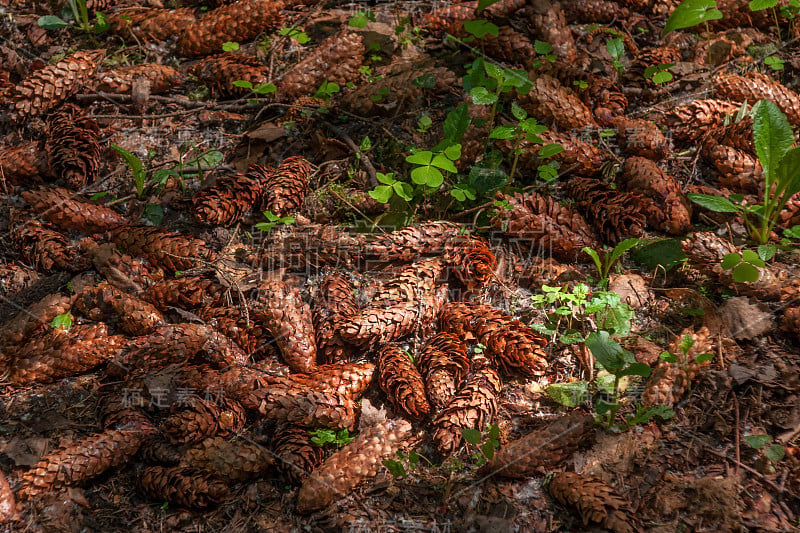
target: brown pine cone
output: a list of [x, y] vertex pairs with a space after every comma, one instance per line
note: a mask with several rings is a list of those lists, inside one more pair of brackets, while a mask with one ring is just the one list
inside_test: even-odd
[[549, 124], [554, 125], [565, 132], [587, 128], [598, 128], [591, 112], [575, 94], [572, 90], [564, 86], [556, 79], [546, 74], [541, 74], [533, 82], [533, 86], [528, 94], [518, 96], [521, 106], [532, 116]]
[[599, 525], [605, 529], [617, 533], [633, 533], [640, 530], [636, 522], [628, 501], [621, 497], [614, 488], [597, 478], [579, 475], [571, 472], [557, 472], [550, 481], [547, 488], [552, 497], [562, 504], [576, 508], [580, 515], [584, 526]]
[[180, 37], [178, 48], [180, 54], [187, 56], [201, 56], [221, 52], [223, 43], [228, 42], [247, 42], [256, 38], [262, 32], [270, 33], [281, 25], [283, 4], [282, 0], [240, 0], [229, 5], [225, 5], [208, 12], [198, 20], [181, 28]]
[[476, 290], [482, 288], [493, 278], [496, 265], [496, 259], [487, 241], [481, 238], [468, 235], [464, 235], [453, 239], [448, 245], [449, 250], [445, 253], [445, 260], [449, 265], [458, 280], [469, 290]]
[[196, 314], [210, 326], [235, 342], [249, 356], [261, 359], [270, 355], [279, 355], [272, 343], [273, 338], [267, 326], [255, 317], [245, 313], [242, 308], [222, 306], [215, 304], [200, 309]]
[[12, 185], [29, 185], [33, 183], [41, 182], [41, 177], [50, 175], [49, 165], [46, 152], [36, 140], [18, 145], [0, 148], [0, 178]]
[[[536, 55], [532, 42], [525, 34], [521, 33], [506, 24], [498, 28], [498, 35], [493, 35], [488, 33], [481, 38], [475, 40], [475, 46], [487, 55], [508, 63], [525, 64]], [[458, 38], [464, 39], [472, 35], [463, 28], [463, 21], [458, 21], [449, 26], [448, 33]]]
[[94, 266], [110, 283], [119, 289], [132, 294], [141, 295], [145, 288], [151, 285], [163, 276], [163, 272], [159, 270], [155, 271], [145, 264], [144, 259], [136, 259], [128, 255], [121, 253], [113, 243], [105, 243], [97, 246], [84, 247]]
[[331, 272], [322, 281], [316, 298], [315, 299], [312, 315], [319, 362], [328, 363], [337, 362], [348, 358], [352, 352], [351, 347], [340, 337], [339, 332], [342, 323], [358, 312], [358, 308], [355, 298], [355, 287], [344, 275], [338, 272]]
[[289, 425], [284, 425], [276, 429], [271, 441], [271, 446], [275, 459], [275, 466], [285, 481], [294, 485], [300, 485], [322, 461], [324, 457], [324, 452], [323, 448], [314, 444], [311, 440], [310, 430], [301, 427]]
[[87, 51], [79, 51], [64, 57], [58, 61], [34, 72], [9, 92], [8, 97], [13, 104], [12, 119], [19, 120], [46, 112], [74, 94], [84, 85], [90, 85], [95, 76], [96, 70], [107, 52], [103, 49]]
[[66, 313], [70, 310], [72, 298], [57, 293], [46, 296], [39, 301], [32, 304], [4, 322], [0, 328], [0, 346], [8, 346], [20, 344], [44, 324], [49, 325], [56, 316]]
[[501, 201], [506, 200], [511, 210], [501, 208], [492, 220], [493, 226], [511, 238], [519, 240], [531, 248], [532, 255], [541, 256], [552, 256], [563, 261], [575, 261], [585, 245], [596, 250], [599, 246], [592, 230], [578, 211], [560, 204], [550, 196], [544, 196], [532, 192], [530, 193], [517, 193], [513, 196], [498, 194], [496, 198]]
[[617, 139], [622, 149], [630, 156], [639, 156], [657, 161], [666, 158], [670, 149], [668, 141], [657, 126], [650, 121], [642, 119], [632, 119], [621, 116], [613, 119], [612, 124], [616, 131]]
[[619, 176], [620, 183], [629, 191], [638, 191], [650, 201], [643, 204], [642, 210], [651, 226], [674, 235], [683, 235], [690, 229], [692, 212], [689, 200], [683, 193], [680, 185], [677, 180], [665, 172], [652, 160], [641, 157], [630, 157], [625, 161], [622, 172]]
[[427, 13], [423, 17], [423, 28], [431, 33], [438, 34], [449, 28], [454, 23], [475, 18], [477, 3], [476, 1], [466, 1], [466, 2], [442, 4], [440, 8]]
[[573, 36], [566, 20], [564, 11], [560, 2], [547, 0], [533, 0], [529, 3], [528, 12], [528, 18], [533, 29], [542, 41], [552, 44], [554, 55], [567, 61], [574, 61], [577, 56], [577, 50]]
[[149, 88], [150, 94], [160, 94], [168, 91], [184, 81], [184, 76], [172, 67], [155, 63], [142, 64], [115, 68], [104, 72], [99, 75], [99, 82], [97, 90], [116, 94], [130, 94], [135, 82], [141, 79], [145, 80]]
[[464, 343], [458, 336], [448, 333], [438, 333], [427, 341], [423, 349], [418, 352], [416, 362], [425, 381], [425, 389], [431, 405], [437, 412], [447, 406], [457, 391], [459, 384], [469, 368], [469, 361]]
[[363, 247], [363, 252], [366, 257], [379, 261], [391, 262], [396, 261], [412, 261], [424, 255], [441, 255], [445, 250], [445, 245], [451, 240], [457, 237], [461, 231], [461, 227], [455, 223], [444, 221], [423, 223], [395, 230], [381, 235], [366, 243]]
[[128, 253], [146, 258], [151, 264], [171, 272], [186, 270], [197, 266], [198, 261], [213, 262], [216, 258], [216, 253], [209, 249], [203, 241], [187, 235], [169, 232], [159, 228], [143, 226], [125, 226], [109, 232], [110, 239], [123, 251]]
[[689, 144], [699, 140], [705, 136], [711, 131], [723, 125], [726, 116], [735, 116], [740, 108], [739, 104], [723, 100], [708, 99], [691, 101], [677, 106], [667, 112], [666, 121], [671, 129], [674, 140]]
[[592, 440], [594, 427], [594, 417], [576, 411], [570, 414], [559, 417], [519, 439], [509, 443], [496, 453], [492, 460], [482, 467], [478, 473], [482, 476], [491, 476], [496, 475], [500, 477], [521, 479], [540, 473], [558, 466], [565, 461], [581, 446]]
[[294, 370], [298, 372], [310, 372], [316, 364], [316, 349], [314, 328], [310, 308], [302, 299], [299, 289], [287, 285], [284, 281], [276, 279], [268, 279], [259, 285], [258, 303], [253, 309], [253, 316], [260, 321], [269, 329], [276, 341], [285, 362]]
[[767, 29], [774, 24], [772, 13], [767, 9], [756, 11], [750, 9], [748, 0], [719, 0], [716, 7], [722, 12], [722, 19], [711, 21], [710, 24], [711, 29], [744, 28], [748, 28], [752, 27], [757, 28]]
[[499, 0], [485, 8], [486, 15], [493, 19], [504, 19], [516, 13], [527, 6], [529, 0]]
[[515, 372], [527, 376], [542, 376], [548, 367], [547, 356], [543, 349], [547, 341], [518, 320], [504, 315], [501, 311], [484, 304], [470, 304], [453, 302], [443, 306], [439, 316], [439, 324], [442, 331], [452, 333], [465, 340], [472, 339], [485, 346], [485, 353], [495, 365], [505, 372]]
[[219, 403], [194, 395], [182, 399], [173, 405], [171, 414], [165, 418], [161, 425], [162, 430], [173, 444], [185, 444], [196, 443], [215, 435], [225, 436], [227, 434], [240, 432], [244, 428], [246, 417], [243, 407], [233, 400], [227, 399]]
[[763, 189], [764, 176], [762, 167], [757, 157], [727, 145], [719, 144], [712, 140], [708, 140], [704, 145], [701, 153], [707, 161], [713, 164], [719, 172], [719, 184], [741, 193], [757, 193]]
[[329, 390], [310, 388], [306, 385], [299, 386], [293, 384], [286, 386], [273, 383], [270, 388], [264, 388], [253, 391], [250, 396], [258, 405], [258, 411], [267, 418], [312, 428], [341, 428], [351, 430], [355, 429], [360, 411], [360, 406], [348, 395]]
[[264, 196], [262, 209], [270, 211], [278, 217], [283, 217], [294, 214], [302, 208], [303, 202], [308, 190], [308, 183], [311, 172], [310, 163], [302, 156], [293, 156], [285, 159], [277, 169], [267, 169], [263, 167], [253, 166], [250, 171], [255, 176], [263, 176], [264, 182]]
[[77, 254], [68, 237], [37, 220], [33, 219], [29, 213], [19, 211], [12, 214], [9, 235], [12, 246], [20, 253], [23, 260], [38, 270], [51, 271], [58, 269], [64, 270], [69, 269]]
[[617, 19], [626, 20], [630, 15], [629, 10], [616, 2], [607, 0], [570, 0], [563, 3], [566, 18], [572, 23], [598, 23], [602, 24], [609, 23]]
[[709, 137], [713, 139], [715, 142], [729, 146], [753, 156], [756, 156], [753, 135], [753, 118], [749, 116], [745, 116], [740, 120], [715, 129], [709, 133]]
[[792, 196], [788, 200], [778, 216], [778, 223], [779, 227], [787, 229], [800, 224], [800, 193]]
[[138, 485], [145, 495], [155, 501], [168, 503], [176, 506], [197, 509], [203, 509], [221, 503], [228, 495], [228, 485], [218, 477], [212, 474], [205, 474], [195, 469], [180, 466], [174, 467], [151, 466], [143, 469], [138, 480]]
[[587, 218], [602, 237], [605, 242], [614, 245], [626, 238], [641, 236], [646, 222], [646, 217], [641, 211], [642, 200], [641, 195], [614, 190], [600, 179], [576, 177], [566, 184], [565, 189], [566, 193], [576, 200], [576, 207], [582, 212], [587, 213]]
[[167, 311], [171, 306], [187, 310], [203, 306], [220, 306], [224, 304], [229, 295], [235, 297], [234, 291], [230, 290], [212, 279], [200, 276], [183, 276], [175, 278], [166, 278], [150, 286], [143, 297], [161, 311]]
[[234, 81], [244, 80], [251, 83], [253, 87], [268, 82], [268, 68], [255, 57], [238, 54], [224, 53], [206, 58], [191, 67], [188, 72], [207, 85], [217, 97], [242, 97], [251, 94], [250, 89], [241, 88], [233, 85]]
[[[560, 144], [564, 150], [546, 160], [537, 157], [542, 144], [536, 144], [523, 140], [517, 148], [522, 151], [518, 159], [518, 169], [534, 172], [542, 164], [551, 159], [560, 163], [559, 173], [566, 174], [574, 171], [579, 174], [588, 175], [596, 174], [600, 172], [605, 162], [612, 157], [610, 153], [604, 152], [590, 143], [584, 141], [573, 135], [556, 133], [549, 130], [539, 135], [544, 144]], [[505, 140], [498, 143], [500, 150], [509, 158], [514, 159], [514, 140]]]
[[278, 86], [278, 93], [281, 98], [291, 100], [303, 96], [314, 94], [323, 82], [333, 82], [342, 87], [358, 78], [364, 51], [363, 39], [360, 33], [345, 29], [329, 37], [321, 43], [302, 60], [292, 67], [284, 76]]
[[782, 322], [781, 329], [785, 331], [797, 334], [800, 334], [800, 307], [790, 307], [785, 310]]
[[56, 175], [62, 177], [65, 183], [74, 189], [80, 189], [96, 180], [99, 175], [101, 150], [99, 142], [100, 127], [95, 120], [84, 115], [83, 110], [72, 104], [66, 104], [50, 116], [47, 123], [48, 131], [48, 139], [46, 145], [49, 158], [51, 171]]
[[297, 513], [306, 514], [324, 508], [335, 500], [349, 494], [359, 485], [370, 480], [380, 472], [383, 460], [394, 458], [396, 453], [404, 448], [411, 435], [411, 425], [403, 420], [391, 420], [381, 422], [360, 431], [354, 440], [326, 459], [303, 483], [298, 492]]
[[89, 234], [102, 232], [127, 223], [127, 219], [112, 209], [92, 203], [81, 196], [67, 189], [56, 187], [41, 187], [22, 192], [22, 196], [32, 207], [39, 214], [63, 230], [83, 232]]
[[196, 192], [192, 199], [194, 219], [201, 223], [231, 226], [240, 221], [252, 208], [260, 203], [264, 193], [265, 175], [258, 171], [262, 167], [243, 174], [238, 173], [220, 178], [212, 185]]
[[461, 430], [468, 429], [485, 430], [494, 420], [497, 415], [499, 402], [499, 395], [502, 389], [502, 382], [497, 372], [489, 364], [484, 364], [469, 377], [464, 385], [456, 394], [449, 403], [431, 422], [436, 428], [433, 439], [438, 450], [445, 455], [451, 455], [459, 448], [463, 439]]
[[756, 72], [750, 72], [747, 77], [728, 73], [722, 73], [715, 77], [714, 90], [721, 98], [737, 102], [746, 102], [751, 105], [762, 99], [772, 100], [786, 115], [789, 122], [795, 126], [800, 125], [800, 96], [777, 81], [763, 74]]
[[[14, 263], [0, 265], [0, 296], [6, 297], [10, 297], [34, 283], [39, 277], [36, 271], [22, 265]], [[0, 340], [1, 345], [3, 340]]]
[[358, 398], [366, 391], [370, 384], [376, 368], [374, 364], [369, 362], [357, 363], [318, 365], [310, 375], [298, 374], [293, 374], [286, 377], [301, 383], [304, 379], [312, 386], [329, 389], [354, 398]]
[[196, 22], [194, 10], [190, 8], [167, 9], [140, 7], [126, 9], [108, 16], [109, 31], [127, 40], [135, 41], [137, 38], [162, 42], [182, 33], [188, 27]]
[[255, 443], [241, 440], [229, 441], [221, 437], [213, 437], [204, 440], [196, 446], [186, 451], [182, 458], [182, 462], [185, 466], [215, 475], [224, 480], [231, 482], [243, 481], [260, 477], [267, 473], [273, 465], [274, 460], [271, 454], [263, 447]]
[[163, 317], [159, 311], [150, 304], [136, 297], [119, 290], [106, 282], [102, 282], [94, 286], [86, 287], [76, 297], [74, 305], [84, 316], [96, 321], [106, 320], [111, 323], [118, 323], [119, 328], [124, 332], [133, 335], [149, 334], [164, 323]]
[[123, 335], [107, 335], [107, 328], [103, 323], [86, 326], [73, 326], [68, 330], [51, 328], [26, 342], [15, 354], [16, 359], [10, 369], [9, 379], [17, 384], [42, 383], [52, 382], [62, 378], [75, 376], [91, 370], [106, 361], [113, 359], [123, 348], [127, 340]]
[[63, 446], [45, 456], [34, 466], [22, 476], [22, 487], [17, 494], [22, 500], [48, 493], [56, 492], [63, 488], [77, 485], [101, 474], [112, 468], [126, 463], [137, 451], [149, 432], [139, 429], [129, 430], [107, 430], [101, 433], [90, 435], [79, 440], [68, 446]]
[[625, 75], [637, 77], [643, 76], [646, 69], [651, 66], [657, 66], [661, 64], [674, 64], [682, 60], [682, 51], [675, 46], [663, 45], [641, 51], [629, 65]]
[[424, 418], [430, 412], [430, 406], [426, 398], [425, 387], [422, 377], [412, 361], [410, 355], [398, 346], [394, 345], [386, 345], [379, 352], [377, 358], [378, 383], [396, 410], [416, 419]]

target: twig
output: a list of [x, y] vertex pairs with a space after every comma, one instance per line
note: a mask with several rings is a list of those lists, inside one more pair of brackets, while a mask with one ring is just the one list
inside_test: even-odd
[[739, 471], [739, 466], [741, 465], [740, 444], [740, 413], [738, 400], [735, 394], [732, 394], [733, 401], [734, 405], [735, 421], [735, 429], [734, 438], [735, 442], [736, 462], [736, 468], [735, 473], [738, 477]]
[[738, 466], [763, 480], [767, 484], [780, 494], [781, 493], [785, 492], [785, 490], [767, 478], [762, 473], [755, 469], [736, 460], [729, 457], [725, 454], [717, 451], [694, 435], [688, 435], [701, 445], [706, 450], [716, 456], [735, 463], [738, 471]]
[[371, 186], [375, 187], [379, 185], [376, 170], [368, 156], [357, 146], [351, 137], [339, 128], [326, 121], [321, 121], [321, 123], [341, 138], [362, 161], [367, 171], [370, 181]]

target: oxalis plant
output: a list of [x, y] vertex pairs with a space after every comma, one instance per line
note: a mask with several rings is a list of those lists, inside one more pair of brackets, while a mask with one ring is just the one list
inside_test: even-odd
[[764, 180], [763, 199], [761, 204], [745, 205], [740, 195], [733, 195], [727, 198], [702, 194], [688, 194], [689, 199], [707, 209], [717, 212], [735, 213], [740, 215], [744, 221], [751, 239], [762, 246], [769, 241], [773, 230], [778, 221], [778, 215], [792, 196], [800, 191], [800, 148], [791, 148], [795, 141], [791, 127], [786, 117], [772, 101], [763, 100], [757, 103], [753, 111], [753, 134], [755, 149], [763, 171]]

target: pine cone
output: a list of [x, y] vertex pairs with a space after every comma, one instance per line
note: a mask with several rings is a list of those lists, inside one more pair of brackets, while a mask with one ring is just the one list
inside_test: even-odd
[[568, 61], [574, 61], [577, 56], [577, 51], [574, 39], [565, 17], [564, 11], [560, 2], [547, 0], [531, 0], [528, 9], [528, 18], [535, 32], [542, 41], [552, 44], [555, 55]]
[[63, 234], [54, 230], [37, 220], [31, 218], [24, 212], [11, 213], [11, 225], [9, 233], [12, 246], [20, 253], [23, 260], [34, 266], [39, 270], [48, 271], [69, 269], [75, 257], [75, 248], [70, 244], [70, 240]]
[[281, 280], [267, 280], [259, 286], [259, 303], [253, 310], [253, 315], [267, 327], [275, 338], [280, 349], [284, 360], [291, 368], [298, 372], [310, 372], [316, 364], [316, 349], [314, 329], [309, 306], [303, 302], [299, 290], [295, 287], [290, 287]]
[[147, 289], [144, 298], [158, 309], [166, 312], [171, 306], [187, 310], [203, 306], [219, 306], [224, 304], [229, 293], [233, 297], [235, 291], [231, 291], [219, 283], [209, 278], [198, 276], [183, 276], [176, 278], [167, 278], [156, 283]]
[[689, 200], [683, 193], [680, 185], [676, 179], [666, 173], [653, 161], [640, 157], [631, 157], [626, 160], [619, 178], [625, 189], [629, 191], [637, 191], [646, 196], [649, 201], [644, 203], [642, 211], [647, 216], [648, 224], [660, 230], [675, 235], [683, 235], [690, 229], [692, 212]]
[[19, 120], [46, 112], [76, 93], [83, 85], [90, 84], [100, 63], [105, 56], [105, 49], [88, 51], [79, 51], [66, 56], [58, 61], [34, 72], [10, 91], [8, 96], [13, 105], [12, 120]]
[[0, 148], [0, 178], [13, 185], [29, 185], [33, 183], [41, 182], [41, 176], [48, 176], [50, 172], [46, 153], [39, 142], [34, 141], [14, 146]]
[[236, 402], [232, 400], [224, 400], [221, 405], [213, 401], [196, 396], [189, 396], [173, 405], [172, 412], [162, 423], [161, 428], [173, 444], [185, 444], [196, 443], [215, 435], [223, 435], [240, 432], [244, 428], [245, 420], [245, 413], [242, 407]]
[[605, 0], [571, 0], [562, 4], [564, 9], [566, 19], [573, 23], [593, 23], [606, 24], [618, 19], [625, 20], [630, 16], [629, 10], [616, 2]]
[[459, 225], [444, 221], [436, 221], [406, 227], [381, 235], [366, 243], [363, 248], [363, 252], [366, 257], [382, 262], [405, 261], [412, 261], [424, 255], [439, 255], [443, 253], [447, 243], [458, 236], [461, 230]]
[[721, 127], [717, 128], [709, 133], [709, 137], [719, 144], [723, 144], [729, 146], [753, 156], [756, 156], [755, 147], [753, 137], [753, 118], [749, 116], [745, 116], [740, 120]]
[[722, 73], [715, 77], [714, 90], [722, 98], [738, 102], [746, 102], [751, 105], [760, 100], [765, 99], [773, 101], [787, 117], [788, 121], [795, 126], [800, 125], [800, 96], [777, 81], [763, 74], [756, 72], [750, 72], [747, 77], [726, 73]]
[[599, 479], [588, 476], [583, 476], [570, 472], [560, 472], [555, 474], [548, 484], [548, 492], [561, 504], [575, 507], [580, 514], [584, 526], [595, 524], [615, 533], [633, 533], [640, 530], [636, 522], [628, 501], [621, 497], [614, 488]]
[[358, 307], [355, 300], [355, 288], [345, 276], [337, 272], [333, 272], [323, 279], [320, 286], [318, 296], [315, 300], [312, 315], [319, 361], [326, 363], [337, 362], [348, 358], [352, 352], [351, 347], [340, 337], [339, 333], [342, 323], [358, 312]]
[[308, 183], [311, 172], [310, 163], [303, 156], [293, 156], [285, 159], [278, 168], [274, 170], [256, 166], [252, 167], [250, 172], [256, 176], [263, 176], [265, 180], [263, 210], [268, 210], [279, 217], [283, 217], [294, 214], [301, 209], [306, 194], [308, 190]]
[[142, 79], [146, 80], [151, 94], [160, 94], [168, 91], [183, 82], [185, 76], [171, 66], [154, 63], [141, 64], [116, 68], [104, 72], [100, 75], [97, 90], [117, 94], [130, 94], [136, 80]]
[[188, 467], [213, 474], [224, 480], [232, 482], [243, 481], [260, 477], [267, 473], [273, 465], [274, 460], [271, 454], [259, 444], [242, 441], [228, 441], [220, 437], [214, 437], [205, 440], [198, 445], [186, 451], [182, 459], [183, 463]]
[[250, 90], [234, 86], [232, 82], [241, 80], [250, 82], [253, 87], [268, 82], [268, 68], [255, 57], [226, 53], [225, 54], [215, 55], [204, 59], [190, 68], [189, 73], [193, 75], [208, 86], [217, 97], [242, 97], [250, 94]]
[[459, 384], [469, 368], [469, 361], [466, 351], [466, 346], [458, 336], [448, 333], [438, 333], [427, 341], [424, 347], [417, 355], [417, 363], [425, 382], [425, 389], [431, 405], [437, 411], [447, 406], [457, 391]]
[[503, 372], [516, 372], [526, 376], [542, 376], [548, 367], [547, 356], [543, 349], [547, 342], [529, 327], [495, 309], [488, 305], [460, 303], [454, 303], [444, 305], [439, 316], [439, 323], [442, 331], [452, 333], [463, 339], [472, 339], [485, 346], [485, 353]]
[[134, 296], [129, 295], [112, 286], [106, 282], [101, 282], [95, 286], [84, 288], [75, 300], [74, 305], [84, 316], [96, 321], [106, 320], [112, 323], [118, 323], [120, 329], [126, 333], [133, 335], [149, 334], [165, 322], [161, 313], [150, 304]]
[[16, 314], [0, 326], [0, 346], [18, 345], [28, 338], [39, 328], [44, 324], [49, 325], [56, 316], [67, 313], [71, 306], [71, 298], [55, 293], [46, 296], [39, 301], [32, 304], [26, 309]]
[[353, 430], [356, 426], [360, 406], [348, 395], [326, 390], [317, 390], [303, 386], [292, 385], [286, 386], [278, 386], [273, 383], [271, 388], [258, 389], [251, 394], [251, 398], [258, 402], [258, 411], [267, 418], [312, 428], [324, 427], [329, 428], [341, 428]]
[[225, 482], [213, 474], [205, 474], [192, 468], [182, 467], [169, 467], [151, 466], [142, 470], [138, 483], [140, 488], [145, 495], [153, 500], [161, 502], [165, 501], [172, 505], [196, 509], [203, 509], [218, 504], [228, 496], [228, 488]]
[[612, 123], [616, 131], [617, 138], [621, 147], [628, 156], [639, 156], [657, 161], [665, 158], [669, 153], [669, 143], [657, 126], [650, 121], [641, 119], [632, 119], [620, 116], [613, 119]]
[[56, 492], [65, 487], [74, 486], [99, 475], [114, 467], [125, 464], [136, 452], [149, 433], [139, 429], [131, 430], [109, 430], [85, 437], [68, 446], [63, 446], [45, 456], [22, 477], [23, 486], [17, 494], [22, 500], [48, 493]]
[[756, 11], [750, 9], [748, 0], [718, 0], [717, 7], [722, 13], [722, 19], [711, 21], [710, 25], [712, 29], [743, 28], [748, 28], [750, 27], [766, 29], [770, 28], [774, 23], [771, 12], [768, 9]]
[[513, 196], [497, 194], [497, 200], [507, 200], [510, 210], [499, 209], [492, 221], [494, 227], [513, 239], [517, 239], [531, 248], [532, 255], [546, 257], [552, 256], [564, 261], [575, 261], [584, 245], [594, 249], [599, 247], [593, 232], [581, 215], [570, 207], [560, 205], [552, 196], [543, 196], [533, 193], [517, 193]]
[[679, 62], [683, 59], [681, 50], [675, 46], [665, 45], [647, 49], [637, 54], [635, 59], [629, 63], [627, 75], [635, 77], [643, 76], [645, 71], [648, 67], [655, 66], [662, 64], [674, 64]]
[[228, 42], [244, 42], [251, 41], [264, 31], [268, 33], [280, 27], [282, 19], [281, 9], [284, 3], [280, 0], [240, 0], [229, 5], [224, 5], [209, 12], [198, 20], [181, 28], [180, 39], [178, 43], [178, 49], [181, 54], [187, 56], [200, 56], [221, 52], [223, 43]]
[[185, 235], [169, 232], [159, 228], [143, 226], [126, 226], [109, 232], [111, 240], [122, 250], [128, 253], [146, 258], [153, 265], [172, 272], [190, 269], [197, 265], [198, 260], [210, 262], [216, 260], [216, 253], [209, 249], [204, 241]]
[[30, 204], [35, 211], [64, 231], [77, 231], [89, 234], [102, 232], [127, 223], [127, 219], [112, 209], [92, 203], [70, 190], [58, 187], [41, 187], [20, 193], [24, 200]]
[[[8, 298], [28, 287], [38, 279], [39, 277], [36, 271], [19, 264], [12, 263], [0, 265], [0, 296]], [[0, 340], [1, 345], [3, 340]]]
[[192, 198], [194, 219], [201, 223], [231, 226], [238, 222], [256, 205], [260, 203], [264, 192], [265, 175], [258, 171], [262, 168], [257, 166], [257, 170], [252, 170], [245, 174], [234, 174], [220, 178], [213, 185], [199, 190]]
[[458, 449], [462, 442], [462, 429], [469, 429], [483, 430], [494, 421], [498, 411], [499, 397], [502, 387], [502, 382], [496, 371], [487, 364], [474, 371], [450, 402], [431, 422], [436, 428], [433, 439], [439, 451], [445, 455], [453, 454]]
[[370, 384], [376, 368], [374, 364], [369, 362], [357, 363], [320, 365], [314, 368], [313, 374], [308, 375], [294, 374], [287, 376], [290, 380], [296, 380], [299, 384], [304, 378], [310, 386], [329, 389], [354, 398], [358, 398], [366, 391]]
[[759, 161], [756, 157], [740, 150], [723, 144], [717, 144], [713, 141], [708, 141], [703, 148], [702, 153], [706, 159], [714, 165], [720, 174], [719, 179], [720, 184], [735, 191], [743, 193], [757, 193], [763, 189], [763, 183], [764, 179], [763, 170]]
[[499, 0], [485, 8], [485, 12], [491, 19], [504, 19], [516, 13], [527, 6], [529, 0]]
[[591, 112], [571, 90], [564, 86], [556, 79], [548, 75], [541, 74], [533, 82], [533, 86], [528, 94], [518, 96], [521, 105], [529, 114], [538, 119], [554, 125], [565, 131], [576, 130], [587, 128], [597, 127]]
[[73, 104], [66, 104], [48, 118], [48, 140], [46, 146], [48, 152], [51, 170], [55, 174], [62, 177], [66, 184], [75, 189], [80, 189], [96, 180], [99, 175], [101, 150], [99, 142], [100, 129], [98, 124], [91, 118], [84, 115], [82, 110]]
[[298, 492], [297, 513], [306, 514], [325, 507], [335, 500], [351, 493], [358, 485], [371, 479], [382, 469], [382, 460], [393, 458], [397, 451], [401, 450], [411, 435], [411, 425], [403, 420], [391, 420], [378, 423], [361, 431], [354, 440], [332, 455], [304, 481]]
[[395, 409], [413, 418], [418, 419], [424, 418], [430, 410], [425, 393], [425, 387], [422, 377], [412, 361], [409, 354], [396, 345], [386, 345], [379, 351], [377, 358], [378, 381], [381, 388], [387, 396]]
[[544, 426], [515, 441], [509, 443], [496, 453], [492, 460], [479, 470], [479, 475], [484, 476], [496, 475], [500, 477], [521, 479], [558, 466], [569, 458], [581, 445], [585, 445], [593, 437], [594, 423], [593, 417], [577, 411], [550, 421]]
[[671, 129], [674, 138], [678, 141], [689, 144], [697, 141], [713, 130], [723, 125], [726, 116], [735, 116], [740, 108], [739, 104], [722, 100], [706, 99], [688, 101], [668, 111], [666, 121]]
[[135, 7], [137, 8], [126, 9], [108, 16], [109, 31], [125, 39], [134, 41], [138, 38], [162, 42], [182, 33], [188, 27], [197, 23], [193, 8], [166, 9]]
[[270, 442], [275, 459], [275, 464], [280, 474], [286, 482], [296, 485], [300, 485], [324, 459], [324, 449], [312, 443], [309, 430], [296, 426], [284, 425], [276, 430]]
[[607, 243], [615, 244], [629, 237], [638, 237], [642, 235], [646, 219], [645, 215], [641, 211], [642, 199], [638, 194], [627, 193], [612, 189], [603, 181], [592, 178], [582, 178], [578, 177], [571, 180], [565, 187], [566, 193], [577, 201], [576, 205], [579, 210], [588, 214], [587, 218]]
[[[574, 171], [579, 174], [596, 174], [600, 172], [606, 160], [611, 159], [611, 154], [603, 151], [591, 144], [569, 134], [562, 134], [548, 131], [539, 135], [544, 144], [560, 144], [564, 150], [549, 158], [560, 163], [560, 173], [566, 174]], [[538, 157], [538, 153], [543, 144], [536, 144], [523, 140], [517, 148], [521, 153], [518, 160], [518, 169], [534, 172], [536, 168], [547, 161]], [[515, 141], [509, 140], [499, 141], [499, 148], [507, 157], [513, 159], [515, 155]]]
[[445, 258], [456, 277], [469, 290], [476, 290], [482, 288], [493, 278], [497, 260], [488, 244], [484, 239], [467, 235], [453, 239], [449, 244], [450, 250], [446, 253]]
[[249, 356], [262, 359], [268, 355], [279, 355], [270, 342], [273, 338], [268, 327], [254, 316], [245, 315], [241, 308], [233, 307], [221, 307], [217, 305], [211, 305], [201, 309], [197, 312], [198, 316], [210, 326], [235, 342]]
[[359, 75], [364, 49], [363, 40], [360, 33], [345, 29], [329, 37], [321, 43], [302, 60], [289, 70], [284, 76], [278, 87], [278, 92], [281, 97], [292, 99], [312, 94], [318, 89], [323, 82], [333, 82], [343, 87], [349, 82], [355, 81]]
[[132, 294], [141, 294], [145, 288], [156, 282], [164, 274], [160, 270], [155, 272], [145, 265], [144, 260], [134, 258], [121, 252], [111, 242], [88, 248], [87, 253], [96, 269], [113, 285], [119, 289]]
[[790, 307], [785, 310], [782, 322], [781, 329], [785, 331], [797, 334], [800, 334], [800, 307]]
[[[498, 27], [498, 35], [493, 35], [488, 33], [481, 38], [476, 40], [475, 45], [489, 56], [493, 57], [505, 62], [520, 64], [525, 64], [536, 55], [533, 44], [525, 34], [519, 32], [508, 25]], [[448, 32], [459, 39], [467, 38], [472, 35], [463, 28], [463, 21], [459, 21], [448, 27]]]
[[475, 18], [477, 2], [471, 1], [453, 4], [442, 4], [442, 7], [424, 15], [422, 27], [428, 31], [437, 34], [451, 27], [453, 23], [467, 20]]
[[796, 194], [788, 199], [784, 207], [778, 215], [778, 225], [782, 228], [788, 229], [796, 225], [800, 225], [800, 194]]

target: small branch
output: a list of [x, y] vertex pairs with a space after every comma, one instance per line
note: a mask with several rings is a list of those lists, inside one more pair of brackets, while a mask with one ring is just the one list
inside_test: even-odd
[[375, 187], [379, 185], [376, 170], [368, 156], [357, 146], [351, 137], [342, 130], [326, 121], [319, 121], [344, 141], [362, 161], [369, 177], [371, 186]]

